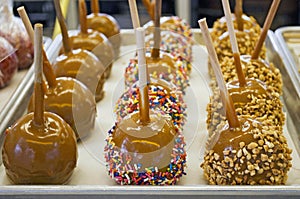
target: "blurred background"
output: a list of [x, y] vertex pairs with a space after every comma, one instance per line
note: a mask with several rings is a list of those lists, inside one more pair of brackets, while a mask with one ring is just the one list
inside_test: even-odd
[[[193, 28], [198, 28], [197, 20], [206, 16], [209, 27], [211, 27], [214, 21], [223, 15], [221, 0], [163, 0], [162, 11], [163, 16], [177, 15], [183, 18], [189, 22]], [[37, 0], [14, 0], [14, 12], [17, 17], [18, 15], [16, 9], [20, 6], [24, 6], [29, 14], [29, 17], [32, 23], [40, 22], [44, 24], [45, 29], [44, 30], [45, 36], [52, 37], [55, 21], [55, 12], [52, 0], [45, 0], [41, 1]], [[291, 25], [300, 25], [300, 0], [282, 0], [277, 14], [273, 22], [271, 29], [274, 30], [279, 27]], [[114, 16], [118, 21], [122, 29], [132, 28], [131, 20], [129, 11], [128, 0], [100, 0], [100, 10], [104, 13]], [[244, 0], [243, 3], [244, 13], [254, 16], [262, 26], [272, 1], [273, 0]], [[78, 25], [77, 2], [76, 0], [65, 0], [67, 7], [67, 23], [69, 29], [76, 29]], [[150, 19], [146, 10], [142, 3], [142, 0], [137, 0], [137, 3], [140, 16], [141, 24], [143, 24], [150, 20]], [[229, 0], [233, 11], [235, 2], [234, 0]], [[90, 12], [90, 1], [88, 0], [86, 0], [89, 14]]]

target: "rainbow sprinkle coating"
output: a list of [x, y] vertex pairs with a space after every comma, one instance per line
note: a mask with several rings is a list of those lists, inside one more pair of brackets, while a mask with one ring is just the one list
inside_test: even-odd
[[111, 178], [115, 180], [118, 184], [123, 185], [172, 185], [176, 184], [181, 176], [186, 174], [184, 170], [186, 166], [186, 153], [184, 148], [185, 144], [182, 134], [178, 133], [177, 137], [174, 140], [175, 144], [172, 151], [170, 162], [165, 172], [160, 171], [157, 167], [153, 167], [143, 168], [143, 165], [139, 164], [131, 164], [131, 156], [127, 153], [122, 152], [119, 147], [115, 146], [115, 144], [112, 140], [113, 134], [115, 131], [117, 124], [117, 122], [108, 133], [108, 137], [106, 140], [107, 144], [104, 149], [105, 157], [107, 163], [106, 167]]
[[[165, 52], [172, 54], [175, 58], [177, 58], [181, 60], [185, 60], [187, 63], [187, 73], [190, 73], [191, 69], [192, 55], [192, 45], [190, 45], [186, 38], [181, 35], [177, 33], [166, 30], [162, 31], [161, 32], [161, 40], [160, 49]], [[145, 38], [146, 47], [151, 48], [153, 48], [154, 44], [153, 35], [152, 33]]]
[[[189, 78], [186, 72], [187, 64], [187, 62], [179, 60], [180, 59], [174, 59], [175, 63], [175, 66], [176, 70], [174, 75], [171, 71], [171, 68], [167, 73], [165, 72], [161, 72], [157, 73], [157, 71], [154, 72], [150, 74], [150, 77], [155, 78], [162, 79], [172, 83], [177, 86], [179, 90], [181, 90], [183, 94], [185, 94], [185, 90], [189, 85]], [[131, 59], [127, 67], [126, 67], [124, 76], [125, 80], [125, 84], [126, 88], [127, 88], [131, 87], [134, 83], [138, 81], [138, 68], [137, 59]], [[146, 52], [146, 57], [150, 57], [151, 52]]]
[[[182, 132], [184, 125], [186, 121], [186, 105], [183, 100], [181, 92], [175, 89], [171, 90], [171, 92], [167, 91], [163, 86], [159, 85], [154, 85], [150, 83], [148, 86], [149, 92], [148, 91], [149, 97], [149, 102], [150, 108], [163, 113], [160, 114], [168, 114], [172, 119], [174, 125], [177, 132]], [[122, 95], [117, 102], [115, 108], [115, 112], [117, 115], [117, 121], [121, 121], [123, 118], [129, 114], [139, 110], [139, 89], [136, 83], [131, 87], [124, 93]]]

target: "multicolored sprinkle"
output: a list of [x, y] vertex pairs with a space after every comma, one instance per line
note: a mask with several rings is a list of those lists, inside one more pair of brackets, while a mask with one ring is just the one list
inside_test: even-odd
[[[176, 90], [176, 88], [165, 88], [161, 85], [155, 84], [150, 83], [148, 86], [149, 90], [148, 95], [149, 93], [149, 102], [150, 108], [160, 112], [163, 114], [167, 114], [171, 116], [174, 125], [177, 131], [182, 132], [186, 119], [186, 105], [183, 100], [182, 95], [180, 91]], [[131, 113], [139, 110], [139, 89], [137, 83], [136, 83], [131, 87], [124, 93], [122, 95], [117, 102], [115, 108], [115, 112], [117, 115], [117, 121], [121, 121], [124, 117]], [[167, 89], [170, 89], [169, 92]]]
[[112, 139], [117, 125], [117, 122], [108, 133], [108, 137], [106, 140], [107, 144], [104, 150], [105, 154], [105, 158], [107, 163], [106, 167], [111, 178], [115, 180], [118, 184], [123, 185], [173, 185], [177, 183], [182, 175], [186, 175], [184, 170], [186, 166], [186, 159], [185, 144], [183, 136], [180, 132], [174, 140], [174, 145], [170, 159], [170, 163], [166, 169], [166, 171], [162, 171], [155, 166], [151, 167], [144, 168], [142, 164], [133, 164], [131, 161], [132, 159], [129, 153], [123, 152], [116, 146]]

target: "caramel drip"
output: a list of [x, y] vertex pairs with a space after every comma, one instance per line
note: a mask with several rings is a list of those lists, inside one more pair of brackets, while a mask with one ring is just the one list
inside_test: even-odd
[[248, 97], [251, 95], [257, 96], [262, 95], [267, 95], [267, 89], [264, 83], [257, 81], [259, 80], [251, 79], [247, 79], [246, 84], [245, 86], [241, 86], [238, 81], [234, 81], [230, 82], [227, 84], [227, 88], [229, 93], [232, 98], [235, 107], [240, 107], [247, 103], [251, 101], [251, 98]]
[[77, 159], [77, 147], [74, 133], [70, 127], [59, 117], [53, 113], [45, 112], [44, 127], [38, 127], [33, 124], [33, 113], [29, 114], [20, 119], [16, 124], [7, 130], [6, 139], [3, 148], [3, 158], [8, 177], [16, 184], [63, 184], [69, 179], [76, 165]]

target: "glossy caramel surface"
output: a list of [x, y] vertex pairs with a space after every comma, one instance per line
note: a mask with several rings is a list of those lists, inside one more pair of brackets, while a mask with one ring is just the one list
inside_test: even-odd
[[87, 34], [79, 32], [77, 35], [70, 36], [71, 44], [74, 50], [75, 49], [82, 49], [87, 50], [95, 54], [105, 67], [107, 67], [113, 63], [114, 59], [114, 52], [113, 48], [111, 44], [108, 40], [105, 35], [97, 31], [95, 31], [91, 29], [89, 29]]
[[227, 88], [230, 95], [235, 105], [242, 105], [251, 101], [252, 98], [248, 96], [254, 95], [253, 96], [263, 95], [263, 94], [267, 95], [267, 89], [265, 84], [258, 80], [252, 79], [246, 79], [246, 86], [242, 86], [242, 88], [239, 84], [239, 81], [232, 81], [228, 83], [227, 84]]
[[[93, 95], [86, 86], [85, 86], [80, 82], [72, 78], [64, 77], [56, 78], [57, 84], [54, 88], [48, 86], [45, 92], [45, 97], [44, 101], [45, 105], [45, 110], [51, 112], [55, 113], [62, 117], [72, 128], [76, 134], [76, 138], [82, 138], [86, 136], [91, 132], [94, 127], [96, 115], [96, 103]], [[31, 100], [28, 107], [28, 111], [31, 112], [33, 111], [33, 98]]]
[[44, 126], [36, 126], [33, 121], [33, 112], [24, 116], [15, 124], [7, 130], [2, 152], [3, 156], [3, 161], [8, 177], [16, 184], [62, 184], [67, 182], [76, 166], [77, 160], [77, 145], [75, 135], [70, 126], [62, 119], [55, 114], [47, 112], [44, 113]]
[[[70, 77], [74, 78], [78, 80], [88, 87], [93, 94], [95, 94], [97, 99], [97, 95], [101, 95], [102, 87], [104, 83], [104, 79], [100, 77], [104, 74], [104, 67], [97, 57], [91, 52], [84, 50], [78, 49], [71, 52], [67, 54], [63, 54], [58, 57], [53, 65], [53, 69], [56, 77]], [[101, 89], [98, 89], [99, 85], [97, 84], [101, 84]]]
[[166, 73], [175, 73], [176, 70], [175, 65], [176, 65], [174, 59], [171, 55], [161, 52], [160, 51], [160, 56], [159, 58], [155, 58], [151, 57], [150, 52], [146, 53], [146, 59], [148, 70], [150, 74], [157, 73], [155, 74]]
[[124, 153], [129, 153], [133, 158], [132, 162], [137, 164], [141, 162], [144, 167], [152, 166], [156, 166], [160, 168], [166, 167], [170, 162], [172, 152], [174, 145], [174, 140], [177, 135], [173, 124], [171, 118], [157, 115], [157, 114], [150, 113], [150, 117], [151, 121], [147, 125], [143, 125], [140, 120], [139, 114], [140, 113], [136, 112], [123, 119], [120, 123], [118, 123], [115, 131], [113, 135], [113, 141], [118, 148]]
[[230, 128], [228, 124], [224, 125], [218, 134], [216, 134], [210, 139], [212, 139], [209, 147], [207, 148], [213, 149], [215, 153], [219, 154], [223, 154], [224, 149], [225, 150], [229, 150], [230, 151], [235, 150], [239, 148], [239, 144], [240, 142], [249, 143], [255, 141], [253, 134], [251, 131], [255, 128], [257, 128], [253, 126], [253, 123], [259, 123], [253, 120], [243, 118], [239, 117], [241, 126], [240, 128]]

